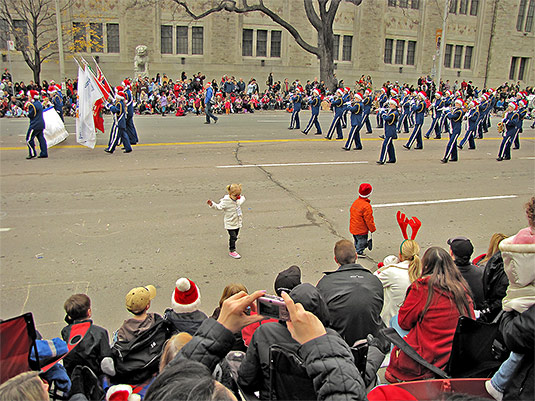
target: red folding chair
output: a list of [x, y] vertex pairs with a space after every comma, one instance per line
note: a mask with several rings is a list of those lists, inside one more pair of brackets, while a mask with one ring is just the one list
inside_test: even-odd
[[[3, 383], [13, 377], [21, 373], [32, 370], [39, 370], [39, 366], [37, 348], [35, 344], [36, 334], [32, 313], [26, 313], [22, 315], [0, 322], [0, 383]], [[35, 362], [30, 360], [30, 352], [33, 347], [37, 357]]]

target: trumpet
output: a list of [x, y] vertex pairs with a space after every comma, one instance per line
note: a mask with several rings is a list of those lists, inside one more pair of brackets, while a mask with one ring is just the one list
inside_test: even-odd
[[497, 125], [498, 133], [502, 134], [505, 130], [505, 126], [503, 122], [498, 122]]
[[379, 100], [375, 99], [372, 102], [372, 104], [373, 108], [378, 109], [380, 105]]

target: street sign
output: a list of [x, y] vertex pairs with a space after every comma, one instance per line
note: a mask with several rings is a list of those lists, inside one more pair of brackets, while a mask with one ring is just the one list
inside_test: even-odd
[[15, 50], [15, 44], [13, 40], [8, 40], [7, 42], [7, 46], [8, 50], [13, 51]]

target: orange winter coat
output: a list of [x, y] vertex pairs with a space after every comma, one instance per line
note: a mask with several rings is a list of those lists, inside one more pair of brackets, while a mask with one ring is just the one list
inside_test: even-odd
[[372, 207], [369, 199], [360, 197], [356, 200], [355, 200], [350, 209], [350, 227], [349, 227], [351, 234], [356, 235], [363, 235], [369, 232], [376, 232], [376, 227], [374, 221]]

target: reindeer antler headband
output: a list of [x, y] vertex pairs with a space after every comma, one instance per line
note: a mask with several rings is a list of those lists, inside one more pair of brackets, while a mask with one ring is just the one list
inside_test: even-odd
[[407, 227], [410, 226], [411, 228], [411, 240], [414, 240], [422, 224], [418, 218], [414, 216], [410, 219], [407, 218], [405, 214], [398, 210], [397, 215], [397, 220], [403, 235], [404, 240], [400, 247], [400, 254], [401, 252], [401, 248], [404, 242], [409, 239], [407, 232]]

